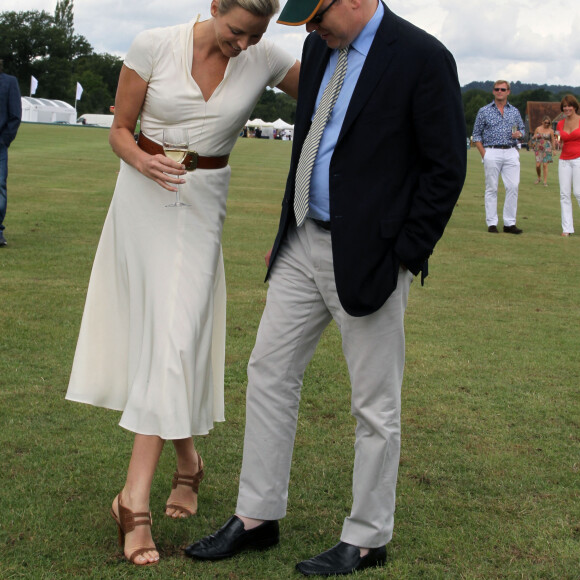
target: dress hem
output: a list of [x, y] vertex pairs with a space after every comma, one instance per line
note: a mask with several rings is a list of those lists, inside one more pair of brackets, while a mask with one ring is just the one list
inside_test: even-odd
[[[213, 420], [213, 425], [207, 429], [202, 430], [186, 435], [166, 435], [154, 432], [146, 432], [132, 428], [121, 421], [117, 424], [121, 427], [126, 430], [136, 434], [151, 436], [155, 436], [168, 441], [173, 440], [186, 439], [193, 437], [208, 435], [210, 431], [214, 428], [215, 423], [221, 423], [225, 422], [225, 416], [221, 416], [218, 418]], [[68, 395], [64, 398], [66, 400], [111, 410], [119, 412], [123, 412], [124, 408], [118, 408], [107, 405], [95, 403]]]

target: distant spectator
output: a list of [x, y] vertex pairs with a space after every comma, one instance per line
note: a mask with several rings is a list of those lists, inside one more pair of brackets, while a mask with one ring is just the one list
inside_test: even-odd
[[525, 127], [518, 109], [509, 103], [510, 86], [507, 81], [497, 80], [493, 87], [494, 101], [479, 110], [474, 124], [473, 141], [482, 158], [485, 174], [485, 201], [486, 221], [489, 233], [498, 233], [497, 197], [500, 173], [504, 183], [506, 192], [503, 213], [503, 233], [521, 234], [522, 230], [516, 226], [516, 219], [519, 183], [520, 179], [520, 163], [518, 145], [518, 140], [524, 137]]
[[3, 234], [5, 227], [3, 223], [6, 214], [7, 204], [8, 148], [16, 136], [21, 120], [22, 113], [21, 106], [21, 97], [16, 77], [3, 73], [3, 61], [0, 59], [0, 247], [6, 246], [7, 242]]
[[559, 174], [563, 237], [567, 237], [574, 232], [571, 195], [572, 190], [580, 206], [580, 126], [579, 103], [573, 95], [566, 95], [561, 102], [561, 110], [564, 114], [564, 118], [558, 123], [557, 127], [563, 144], [559, 162]]
[[537, 179], [534, 184], [540, 184], [543, 170], [543, 183], [547, 188], [548, 170], [548, 164], [553, 163], [553, 152], [555, 148], [555, 136], [554, 131], [551, 126], [551, 118], [545, 115], [542, 120], [542, 124], [535, 129], [533, 139], [536, 164]]

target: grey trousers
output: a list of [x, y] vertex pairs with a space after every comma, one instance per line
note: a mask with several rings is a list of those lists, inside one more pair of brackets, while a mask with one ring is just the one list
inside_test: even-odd
[[[351, 514], [344, 522], [341, 540], [353, 545], [370, 548], [384, 545], [391, 540], [394, 522], [395, 495], [400, 449], [400, 424], [401, 390], [405, 356], [404, 315], [413, 274], [400, 270], [396, 290], [379, 311], [365, 317], [351, 317], [340, 305], [334, 280], [330, 234], [309, 220], [302, 227], [291, 231], [271, 273], [266, 304], [248, 367], [247, 405], [243, 460], [236, 514], [266, 520], [280, 519], [286, 515], [290, 469], [297, 423], [301, 386], [304, 373], [324, 329], [334, 318], [341, 332], [343, 352], [347, 362], [351, 383], [351, 412], [356, 420], [355, 458], [353, 476], [353, 502]], [[325, 449], [320, 449], [322, 462]]]

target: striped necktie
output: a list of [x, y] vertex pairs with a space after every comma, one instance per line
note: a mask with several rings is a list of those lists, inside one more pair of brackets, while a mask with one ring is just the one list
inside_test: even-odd
[[316, 112], [309, 131], [303, 145], [298, 164], [296, 178], [294, 205], [294, 210], [298, 228], [304, 223], [308, 211], [310, 183], [313, 167], [317, 154], [321, 138], [339, 94], [345, 77], [347, 66], [347, 59], [349, 46], [339, 49], [338, 61], [334, 72], [324, 91], [318, 108]]

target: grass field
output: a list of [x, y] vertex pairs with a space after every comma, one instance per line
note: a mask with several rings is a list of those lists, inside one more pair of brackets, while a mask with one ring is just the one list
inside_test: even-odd
[[[175, 463], [171, 449], [165, 449], [152, 489], [153, 533], [163, 560], [155, 568], [137, 569], [124, 561], [116, 545], [116, 531], [107, 509], [122, 485], [133, 437], [117, 426], [120, 414], [64, 401], [92, 261], [115, 182], [118, 160], [109, 150], [106, 130], [24, 125], [9, 152], [9, 203], [5, 234], [9, 245], [0, 250], [0, 441], [0, 579], [116, 578], [282, 579], [298, 577], [293, 564], [335, 544], [349, 509], [354, 423], [349, 414], [349, 388], [336, 327], [328, 328], [305, 378], [287, 516], [281, 523], [282, 543], [270, 551], [212, 564], [191, 562], [181, 555], [181, 547], [219, 527], [234, 510], [242, 449], [246, 366], [265, 299], [263, 256], [275, 236], [291, 143], [240, 139], [231, 158], [233, 176], [223, 243], [228, 283], [228, 333], [226, 379], [226, 423], [218, 424], [210, 435], [196, 440], [207, 467], [196, 518], [177, 522], [161, 517]], [[413, 283], [407, 314], [407, 364], [403, 392], [403, 436], [395, 530], [386, 568], [360, 573], [357, 578], [430, 579], [580, 579], [580, 334], [580, 236], [561, 238], [557, 164], [551, 166], [550, 187], [535, 186], [534, 155], [523, 151], [518, 223], [524, 235], [487, 234], [483, 206], [483, 171], [477, 151], [471, 150], [466, 184], [450, 223], [433, 256], [425, 287]]]

